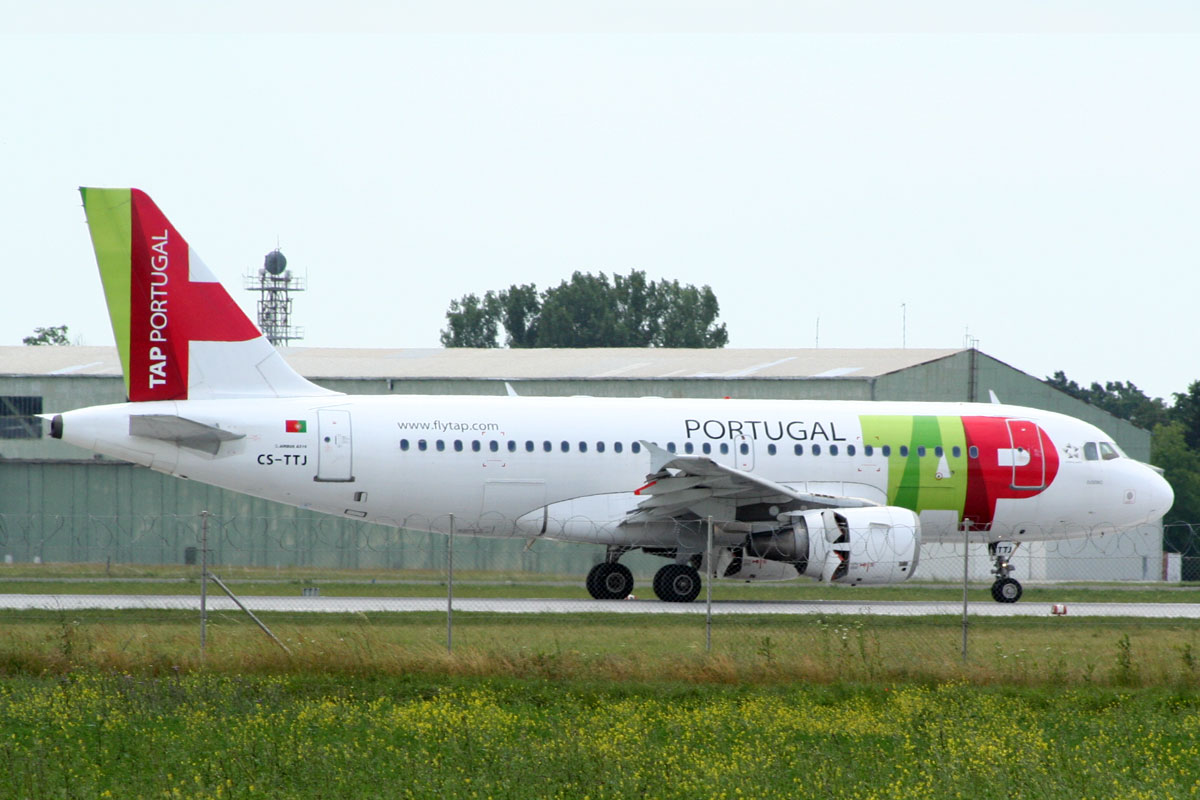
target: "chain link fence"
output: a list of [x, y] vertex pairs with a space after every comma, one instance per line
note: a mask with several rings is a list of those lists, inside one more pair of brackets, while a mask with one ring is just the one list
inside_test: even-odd
[[[1058, 652], [1057, 629], [1024, 629], [1032, 619], [1085, 618], [1100, 622], [1116, 643], [1178, 627], [1170, 648], [1200, 651], [1200, 586], [1200, 539], [1190, 526], [1152, 525], [1124, 532], [1022, 544], [1010, 555], [992, 552], [976, 531], [968, 541], [924, 543], [916, 553], [903, 550], [904, 530], [857, 545], [838, 541], [837, 531], [809, 530], [810, 546], [802, 558], [795, 543], [714, 530], [710, 552], [707, 523], [698, 519], [660, 532], [657, 547], [624, 552], [596, 525], [591, 545], [495, 534], [513, 527], [509, 521], [489, 520], [483, 537], [478, 526], [456, 525], [452, 517], [410, 521], [435, 533], [334, 518], [182, 516], [0, 514], [0, 603], [9, 608], [197, 608], [204, 588], [213, 611], [235, 610], [234, 601], [201, 582], [204, 565], [249, 609], [270, 621], [271, 613], [407, 614], [427, 631], [421, 647], [632, 653], [672, 647], [772, 660], [814, 658], [859, 678], [931, 659], [953, 660], [982, 651], [998, 663], [1023, 664], [1022, 669], [1066, 669], [1072, 656]], [[999, 562], [1025, 591], [1018, 603], [996, 603], [993, 592]], [[587, 530], [587, 521], [571, 520], [574, 531]]]

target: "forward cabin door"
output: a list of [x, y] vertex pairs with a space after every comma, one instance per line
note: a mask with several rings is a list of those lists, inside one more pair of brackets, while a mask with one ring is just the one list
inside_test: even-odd
[[1012, 489], [1040, 489], [1045, 487], [1045, 461], [1041, 432], [1036, 424], [1028, 420], [1006, 419], [1011, 445]]
[[352, 471], [352, 437], [350, 412], [346, 410], [328, 409], [319, 409], [318, 414], [318, 470], [314, 480], [325, 482], [354, 482]]

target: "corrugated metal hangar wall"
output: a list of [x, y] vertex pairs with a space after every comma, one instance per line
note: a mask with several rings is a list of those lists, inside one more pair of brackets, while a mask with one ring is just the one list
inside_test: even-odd
[[[446, 538], [326, 516], [174, 478], [76, 449], [46, 436], [32, 415], [123, 401], [124, 393], [115, 349], [87, 347], [0, 347], [0, 557], [22, 562], [180, 563], [194, 555], [202, 509], [211, 512], [212, 546], [219, 564], [440, 569], [445, 564]], [[285, 354], [296, 369], [324, 387], [352, 394], [504, 394], [507, 380], [522, 396], [632, 396], [866, 400], [988, 401], [991, 391], [1005, 402], [1061, 412], [1095, 423], [1136, 459], [1149, 460], [1150, 434], [1056, 390], [1037, 379], [977, 350], [578, 350], [574, 351], [330, 350], [294, 348]], [[1026, 579], [1075, 578], [1103, 563], [1102, 579], [1156, 578], [1161, 554], [1161, 528], [1119, 542], [1076, 543], [1062, 551], [1031, 546], [1022, 560]], [[599, 549], [542, 541], [527, 550], [524, 541], [474, 539], [456, 556], [462, 568], [581, 574], [601, 556]], [[962, 563], [947, 556], [944, 571], [936, 551], [923, 554], [921, 576], [952, 579]], [[986, 559], [977, 558], [980, 577], [986, 576]], [[650, 558], [643, 566], [651, 569], [662, 562]]]

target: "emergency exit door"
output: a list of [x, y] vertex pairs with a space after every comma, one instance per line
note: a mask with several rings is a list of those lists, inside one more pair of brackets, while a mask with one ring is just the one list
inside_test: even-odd
[[318, 411], [318, 470], [314, 480], [324, 482], [352, 482], [354, 479], [352, 471], [352, 437], [350, 412], [346, 410], [322, 409]]

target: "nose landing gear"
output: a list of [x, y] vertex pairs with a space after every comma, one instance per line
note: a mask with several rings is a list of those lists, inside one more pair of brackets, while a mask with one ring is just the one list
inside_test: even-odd
[[997, 577], [991, 588], [992, 597], [996, 602], [1005, 603], [1016, 603], [1020, 598], [1023, 591], [1021, 584], [1009, 576], [1013, 569], [1011, 558], [1018, 546], [1019, 542], [1000, 541], [989, 543], [988, 548], [989, 555], [993, 560], [994, 566], [991, 572]]

